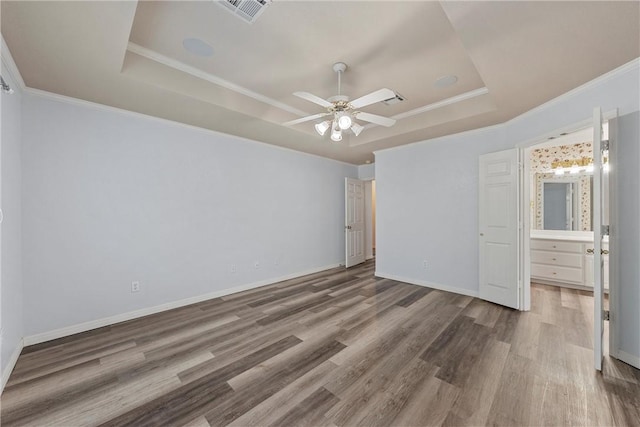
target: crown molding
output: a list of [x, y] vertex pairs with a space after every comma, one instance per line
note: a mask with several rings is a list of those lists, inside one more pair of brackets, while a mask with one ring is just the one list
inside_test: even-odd
[[17, 66], [5, 41], [4, 37], [0, 35], [1, 41], [1, 47], [0, 54], [2, 62], [5, 66], [11, 76], [13, 82], [17, 83], [21, 90], [25, 91], [26, 86]]
[[616, 78], [619, 76], [635, 69], [640, 72], [640, 57], [597, 77], [577, 87], [527, 111], [507, 121], [507, 124], [537, 113], [543, 110], [563, 102], [568, 99], [578, 94], [606, 83], [611, 80]]
[[[374, 155], [384, 152], [406, 148], [411, 146], [428, 142], [440, 141], [465, 135], [494, 129], [505, 128], [511, 125], [515, 122], [521, 119], [563, 102], [576, 95], [606, 83], [630, 71], [637, 70], [640, 74], [640, 57], [629, 62], [563, 94], [527, 111], [520, 115], [501, 123], [493, 125], [469, 130], [454, 134], [447, 135], [403, 145], [374, 151]], [[578, 123], [573, 123], [560, 129], [556, 129], [543, 135], [540, 135], [518, 143], [514, 146], [524, 148], [542, 142], [548, 136], [564, 132], [573, 132], [588, 127], [591, 123], [591, 119], [586, 119]], [[604, 113], [604, 118], [608, 120], [614, 117], [617, 113], [613, 111], [608, 111]]]
[[208, 73], [161, 54], [148, 48], [143, 47], [129, 41], [127, 49], [128, 51], [164, 65], [191, 75], [240, 94], [288, 112], [302, 117], [310, 114], [306, 112], [246, 88], [223, 79], [210, 73]]
[[34, 96], [99, 111], [109, 112], [131, 117], [138, 118], [187, 129], [213, 136], [229, 138], [234, 140], [263, 145], [276, 149], [316, 158], [349, 166], [353, 166], [357, 167], [359, 165], [351, 163], [293, 149], [247, 138], [214, 130], [159, 117], [93, 102], [54, 93], [34, 88], [26, 87], [25, 93]]
[[379, 153], [397, 150], [429, 142], [438, 142], [445, 141], [448, 139], [453, 139], [461, 137], [466, 135], [470, 135], [483, 132], [488, 132], [494, 130], [498, 130], [506, 127], [506, 122], [496, 124], [478, 128], [471, 129], [464, 131], [452, 134], [444, 135], [425, 140], [415, 142], [379, 150], [373, 151], [373, 154], [376, 155]]
[[430, 104], [392, 116], [392, 118], [398, 120], [414, 116], [420, 114], [446, 106], [489, 93], [489, 88], [483, 87], [481, 88], [470, 91]]

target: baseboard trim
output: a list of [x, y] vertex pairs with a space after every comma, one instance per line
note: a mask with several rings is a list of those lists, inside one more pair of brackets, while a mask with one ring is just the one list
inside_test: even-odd
[[374, 276], [378, 277], [394, 280], [416, 285], [427, 287], [448, 292], [469, 296], [474, 297], [478, 297], [478, 292], [460, 288], [439, 284], [422, 280], [404, 277], [386, 273], [382, 272], [376, 271]]
[[618, 359], [636, 368], [640, 369], [640, 357], [633, 355], [618, 349], [615, 356]]
[[15, 366], [24, 346], [24, 339], [20, 339], [15, 349], [10, 358], [9, 362], [5, 368], [2, 373], [2, 377], [0, 391], [0, 396], [4, 390], [6, 384]]
[[264, 280], [217, 291], [201, 295], [133, 311], [86, 322], [65, 327], [46, 332], [24, 337], [24, 346], [32, 345], [107, 326], [173, 309], [240, 292], [296, 278], [334, 268], [339, 267], [340, 263], [336, 263], [325, 266], [294, 273], [276, 278]]

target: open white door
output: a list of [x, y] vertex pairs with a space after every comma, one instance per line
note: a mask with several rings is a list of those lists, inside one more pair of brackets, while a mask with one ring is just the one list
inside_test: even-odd
[[608, 233], [608, 224], [605, 220], [604, 199], [605, 194], [604, 187], [604, 168], [603, 153], [608, 151], [609, 141], [603, 141], [603, 121], [601, 109], [595, 107], [593, 129], [594, 129], [593, 144], [594, 167], [593, 178], [593, 221], [594, 243], [593, 253], [594, 283], [594, 358], [596, 370], [602, 370], [603, 352], [604, 317], [604, 262], [603, 239]]
[[479, 298], [513, 308], [519, 308], [518, 290], [519, 256], [519, 182], [518, 149], [504, 151], [482, 155], [479, 160], [479, 281]]
[[365, 233], [364, 214], [365, 206], [364, 189], [365, 185], [363, 181], [351, 178], [345, 178], [345, 230], [346, 256], [345, 265], [347, 268], [361, 263], [365, 261]]

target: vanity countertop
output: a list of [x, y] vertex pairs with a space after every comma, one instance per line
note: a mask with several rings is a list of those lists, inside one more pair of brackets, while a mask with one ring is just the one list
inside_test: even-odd
[[[593, 242], [593, 232], [569, 231], [539, 230], [531, 230], [530, 238], [534, 239], [557, 240], [567, 241], [582, 242]], [[604, 236], [604, 242], [608, 241], [608, 236]]]

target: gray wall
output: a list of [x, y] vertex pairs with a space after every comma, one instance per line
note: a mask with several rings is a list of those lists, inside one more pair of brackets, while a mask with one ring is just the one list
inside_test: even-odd
[[372, 164], [366, 164], [358, 166], [358, 179], [363, 180], [370, 180], [375, 179], [375, 163], [370, 163]]
[[640, 111], [622, 116], [618, 119], [618, 125], [617, 152], [617, 169], [618, 177], [616, 190], [618, 197], [617, 215], [618, 227], [614, 232], [618, 242], [617, 246], [619, 295], [618, 320], [620, 325], [625, 325], [618, 330], [618, 349], [623, 352], [622, 358], [635, 359], [635, 365], [640, 367], [640, 165]]
[[16, 92], [11, 95], [1, 92], [1, 137], [0, 158], [1, 204], [4, 215], [4, 219], [1, 225], [0, 295], [1, 305], [0, 362], [3, 375], [11, 357], [17, 349], [24, 334], [23, 325], [23, 297], [21, 251], [21, 120], [22, 94], [19, 87], [2, 63], [2, 76]]
[[[489, 152], [502, 150], [513, 146], [504, 139], [503, 129], [494, 127], [475, 131], [472, 135], [464, 134], [408, 146], [404, 149], [390, 150], [376, 153], [376, 273], [415, 283], [432, 284], [466, 294], [477, 295], [478, 287], [478, 155]], [[427, 267], [422, 264], [426, 259]]]
[[[25, 319], [26, 336], [256, 282], [260, 282], [344, 262], [344, 177], [356, 177], [358, 167], [271, 146], [148, 118], [26, 94], [24, 101], [23, 192]], [[131, 281], [140, 281], [140, 293], [130, 293]]]
[[[600, 106], [605, 113], [618, 107], [620, 114], [624, 116], [640, 111], [640, 62], [636, 61], [617, 72], [605, 76], [501, 125], [376, 152], [375, 170], [377, 197], [376, 274], [425, 285], [430, 285], [470, 295], [477, 295], [479, 283], [478, 272], [478, 158], [481, 154], [512, 148], [517, 145], [541, 140], [583, 122], [586, 128], [593, 115], [593, 108]], [[638, 262], [638, 210], [628, 213], [629, 239], [634, 239], [636, 253], [630, 251], [629, 260], [621, 265], [622, 275], [633, 276], [627, 281], [631, 286], [621, 292], [628, 297], [620, 313], [634, 313], [621, 318], [620, 330], [638, 339]], [[629, 178], [621, 177], [621, 184], [633, 187], [623, 190], [627, 204], [638, 203], [638, 154], [633, 154], [625, 158], [630, 164], [623, 168], [630, 174]], [[637, 356], [637, 344], [626, 344]], [[622, 132], [632, 132], [626, 130], [623, 120]]]

